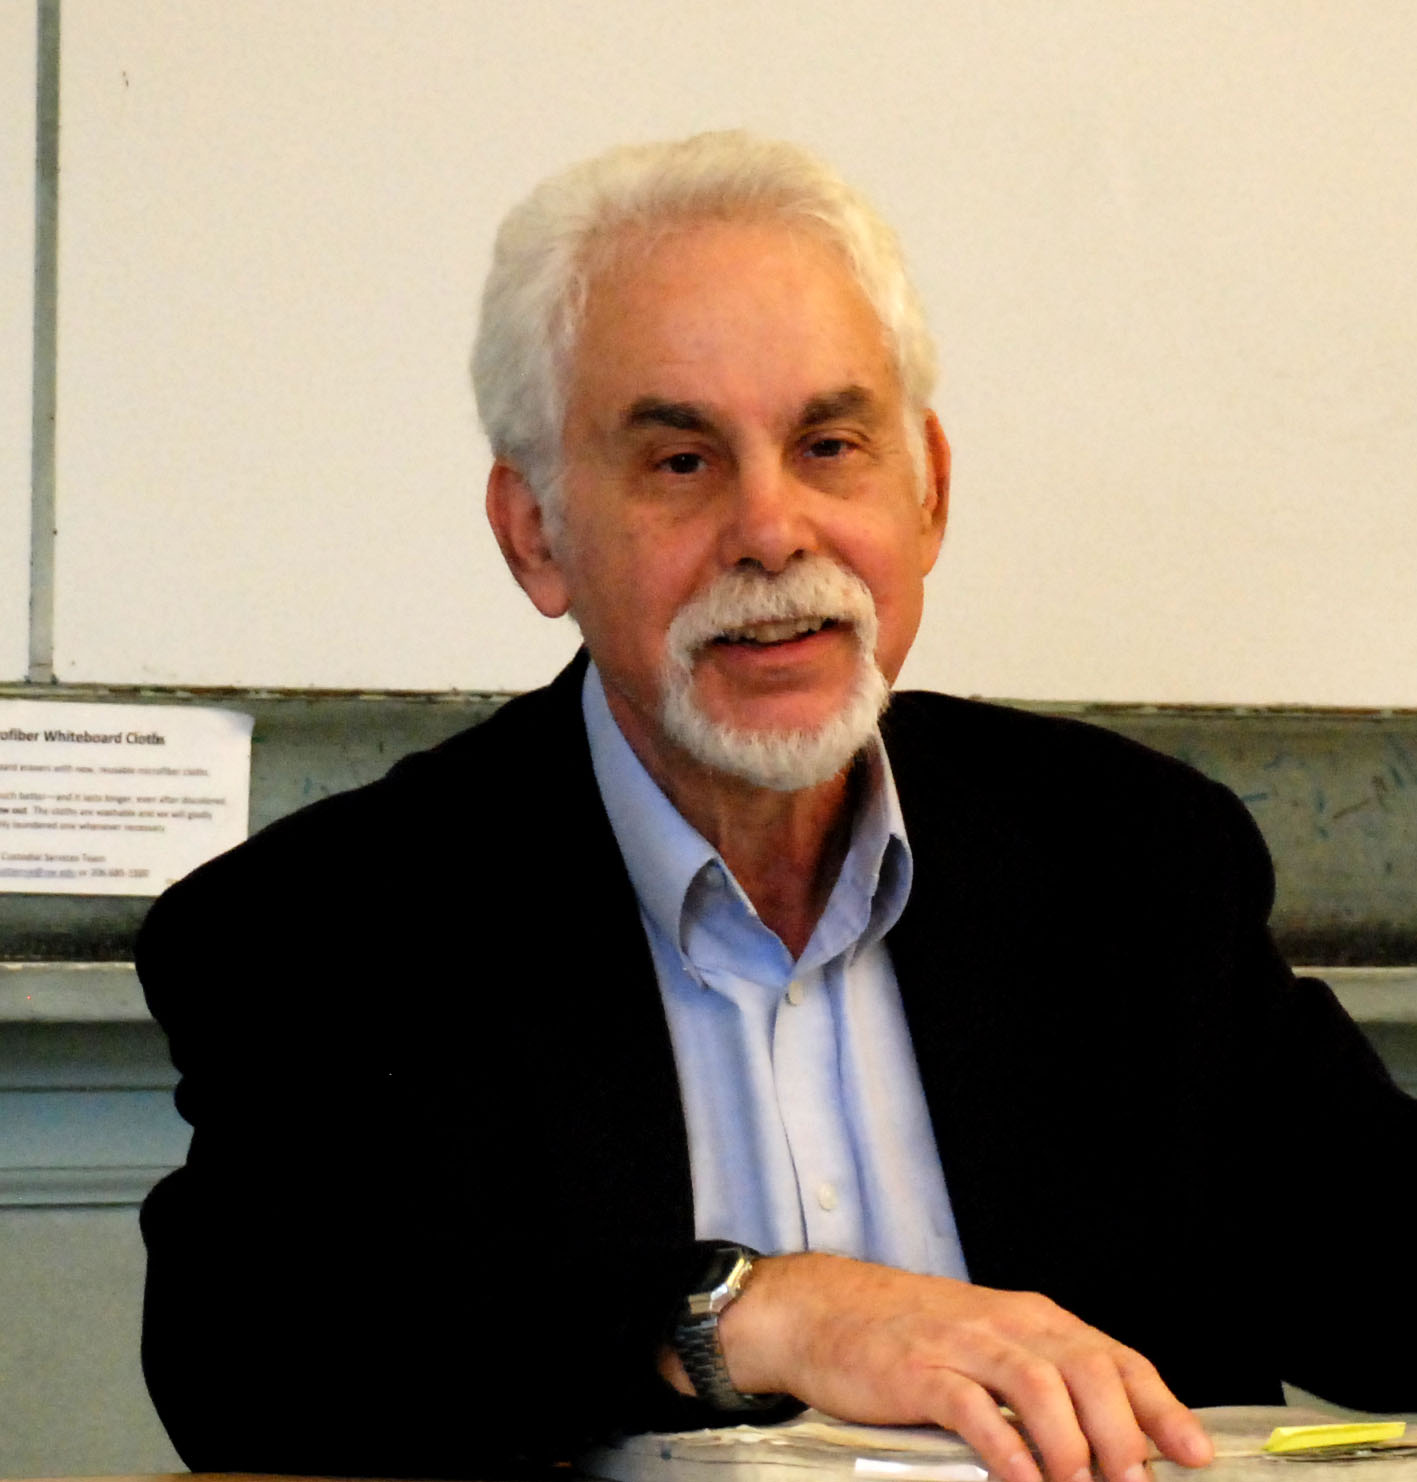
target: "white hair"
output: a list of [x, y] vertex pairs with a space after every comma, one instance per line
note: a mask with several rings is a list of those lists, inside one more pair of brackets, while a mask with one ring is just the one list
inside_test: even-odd
[[[923, 415], [936, 378], [935, 351], [919, 299], [907, 275], [898, 239], [862, 195], [803, 147], [738, 131], [703, 133], [684, 140], [616, 148], [547, 179], [507, 215], [496, 238], [471, 362], [478, 412], [494, 454], [520, 471], [553, 522], [557, 517], [567, 376], [591, 283], [627, 236], [696, 220], [775, 219], [813, 233], [837, 248], [879, 318], [909, 410]], [[907, 436], [924, 486], [925, 457], [921, 416], [907, 416]]]

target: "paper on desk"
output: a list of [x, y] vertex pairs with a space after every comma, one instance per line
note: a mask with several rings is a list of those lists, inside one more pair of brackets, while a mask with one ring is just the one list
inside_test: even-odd
[[[955, 1434], [931, 1427], [885, 1427], [852, 1425], [808, 1409], [796, 1420], [773, 1426], [749, 1426], [634, 1436], [579, 1458], [578, 1474], [618, 1482], [782, 1482], [792, 1474], [838, 1482], [893, 1479], [897, 1482], [983, 1482], [988, 1475], [975, 1451]], [[1417, 1482], [1417, 1459], [1400, 1453], [1344, 1459], [1265, 1455], [1263, 1447], [1276, 1425], [1321, 1424], [1334, 1419], [1328, 1414], [1303, 1407], [1208, 1407], [1195, 1412], [1215, 1442], [1216, 1462], [1200, 1474], [1152, 1454], [1151, 1471], [1158, 1482], [1326, 1482], [1331, 1477], [1342, 1482], [1393, 1482], [1398, 1477]]]
[[153, 896], [199, 864], [246, 838], [248, 824], [251, 716], [228, 710], [196, 707], [16, 700], [0, 700], [0, 891], [15, 893]]
[[1338, 1421], [1330, 1418], [1319, 1424], [1292, 1424], [1276, 1427], [1262, 1449], [1267, 1453], [1289, 1455], [1333, 1453], [1340, 1450], [1350, 1453], [1374, 1447], [1409, 1450], [1415, 1449], [1406, 1440], [1407, 1427], [1405, 1421], [1375, 1419]]
[[[1331, 1413], [1304, 1407], [1229, 1406], [1203, 1408], [1195, 1412], [1214, 1442], [1217, 1458], [1259, 1456], [1266, 1455], [1266, 1444], [1277, 1427], [1330, 1426], [1338, 1418]], [[1271, 1452], [1271, 1458], [1283, 1455]]]
[[724, 1482], [729, 1474], [735, 1482], [780, 1482], [784, 1468], [794, 1468], [818, 1478], [894, 1479], [898, 1482], [984, 1482], [988, 1474], [973, 1449], [956, 1435], [933, 1427], [910, 1428], [851, 1425], [810, 1409], [794, 1420], [770, 1426], [744, 1426], [630, 1437], [581, 1457], [576, 1466], [579, 1473], [616, 1482]]
[[1215, 1443], [1216, 1459], [1211, 1467], [1199, 1473], [1155, 1456], [1150, 1466], [1156, 1482], [1400, 1482], [1412, 1482], [1417, 1475], [1417, 1462], [1411, 1452], [1393, 1451], [1357, 1455], [1285, 1454], [1266, 1453], [1264, 1447], [1276, 1426], [1322, 1425], [1336, 1419], [1332, 1414], [1306, 1407], [1209, 1407], [1195, 1412]]

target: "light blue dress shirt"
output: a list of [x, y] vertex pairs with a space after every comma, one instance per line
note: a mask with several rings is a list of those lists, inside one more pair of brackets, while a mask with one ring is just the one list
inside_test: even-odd
[[904, 907], [911, 883], [911, 857], [888, 760], [878, 739], [868, 758], [868, 779], [841, 872], [811, 939], [796, 962], [776, 934], [766, 927], [716, 851], [684, 820], [641, 764], [617, 727], [594, 665], [588, 669], [581, 699], [597, 782], [640, 905], [671, 1033], [689, 1138], [697, 1236], [735, 1240], [764, 1252], [826, 1250], [916, 1271], [968, 1279], [893, 969], [882, 939]]

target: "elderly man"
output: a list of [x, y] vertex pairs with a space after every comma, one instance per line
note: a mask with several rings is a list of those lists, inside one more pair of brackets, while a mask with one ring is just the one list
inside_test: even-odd
[[[858, 1421], [935, 1422], [963, 1433], [1007, 1482], [1139, 1479], [1148, 1443], [1192, 1466], [1212, 1453], [1187, 1404], [1278, 1401], [1282, 1378], [1373, 1408], [1417, 1405], [1417, 1363], [1400, 1359], [1380, 1305], [1343, 1300], [1344, 1281], [1404, 1270], [1412, 1195], [1359, 1222], [1338, 1202], [1275, 1198], [1281, 1136], [1319, 1163], [1359, 1153], [1371, 1167], [1413, 1167], [1417, 1116], [1321, 985], [1292, 981], [1268, 939], [1269, 863], [1239, 803], [1184, 767], [1091, 728], [923, 694], [886, 699], [915, 634], [946, 519], [950, 450], [931, 410], [931, 344], [891, 234], [852, 190], [801, 150], [732, 133], [614, 152], [546, 183], [503, 224], [473, 367], [494, 458], [487, 512], [511, 571], [541, 613], [575, 618], [586, 651], [555, 683], [377, 783], [287, 818], [176, 887], [151, 912], [139, 966], [183, 1077], [178, 1105], [195, 1128], [189, 1164], [158, 1187], [143, 1212], [150, 1262], [144, 1357], [155, 1403], [193, 1469], [474, 1476], [539, 1469], [614, 1431], [723, 1423], [805, 1402]], [[1285, 1295], [1301, 1283], [1341, 1294], [1299, 1319]]]

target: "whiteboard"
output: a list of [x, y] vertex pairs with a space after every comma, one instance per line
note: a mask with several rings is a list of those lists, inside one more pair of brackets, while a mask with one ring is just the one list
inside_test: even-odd
[[463, 369], [497, 219], [542, 174], [609, 143], [740, 123], [816, 146], [871, 192], [901, 231], [943, 346], [940, 409], [957, 455], [952, 525], [906, 682], [1014, 698], [1417, 706], [1417, 283], [1415, 8], [1394, 0], [1240, 0], [1204, 7], [1187, 0], [1016, 0], [992, 6], [832, 0], [666, 7], [646, 1], [390, 4], [380, 0], [114, 0], [64, 10], [57, 672], [71, 681], [515, 690], [542, 681], [575, 646], [574, 630], [536, 617], [504, 572], [479, 510], [486, 465]]
[[6, 224], [0, 235], [0, 682], [24, 679], [28, 668], [29, 538], [34, 259], [36, 22], [32, 5], [8, 4], [0, 7], [0, 221]]

